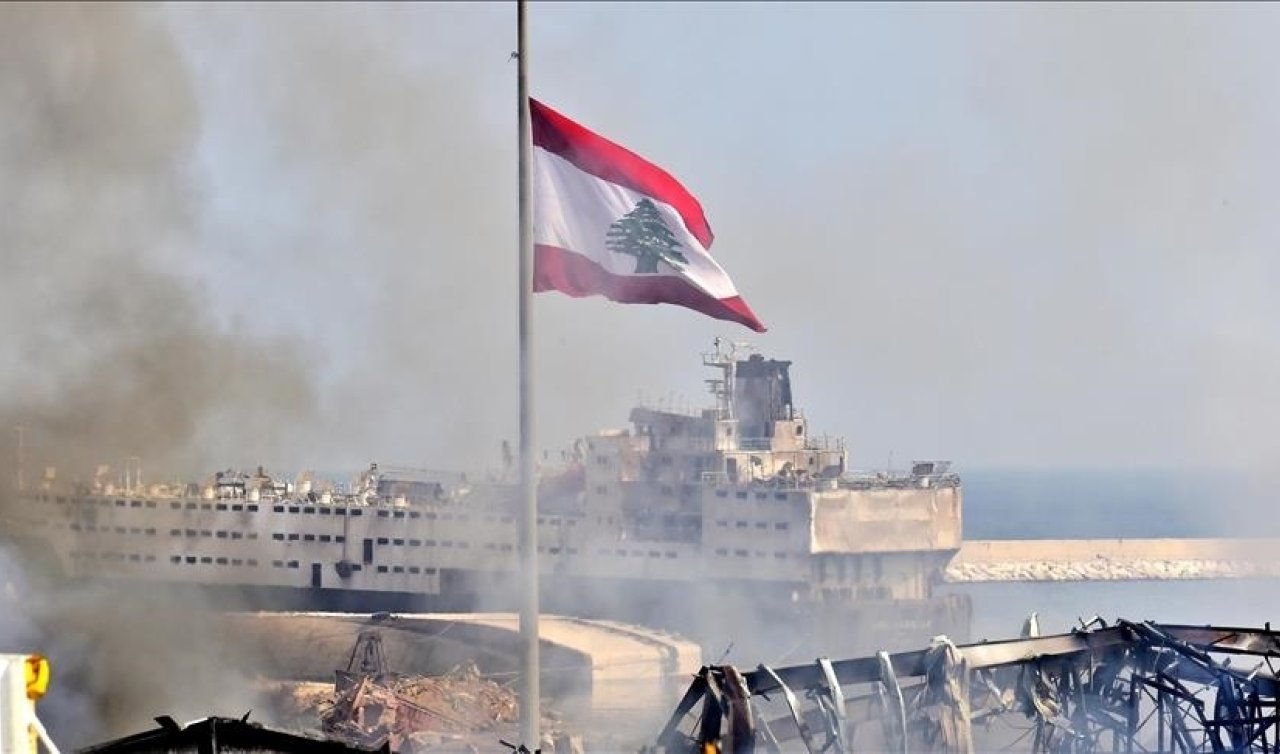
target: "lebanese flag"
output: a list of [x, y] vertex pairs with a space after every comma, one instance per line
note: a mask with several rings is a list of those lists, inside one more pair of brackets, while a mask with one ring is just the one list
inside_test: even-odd
[[530, 99], [533, 163], [534, 292], [556, 290], [574, 297], [601, 295], [620, 303], [677, 304], [719, 319], [738, 322], [760, 333], [766, 330], [737, 291], [727, 274], [708, 252], [713, 236], [699, 202], [667, 172], [624, 148], [592, 132], [537, 101]]

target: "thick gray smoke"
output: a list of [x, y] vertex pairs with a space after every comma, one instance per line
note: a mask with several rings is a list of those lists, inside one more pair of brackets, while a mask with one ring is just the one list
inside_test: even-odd
[[220, 623], [197, 594], [152, 585], [123, 592], [101, 584], [52, 583], [8, 549], [0, 545], [0, 653], [41, 653], [50, 658], [53, 672], [49, 694], [38, 704], [38, 713], [57, 744], [67, 750], [147, 729], [153, 716], [170, 715], [182, 723], [211, 715], [240, 716], [254, 709], [253, 719], [270, 721], [269, 707], [256, 692], [254, 666], [258, 653], [252, 643], [240, 640]]
[[[274, 429], [302, 419], [312, 408], [312, 387], [297, 349], [250, 334], [212, 316], [208, 291], [193, 278], [193, 238], [200, 222], [199, 177], [191, 166], [201, 118], [184, 63], [152, 7], [7, 4], [0, 8], [0, 271], [0, 329], [9, 357], [0, 373], [0, 422], [5, 434], [0, 519], [9, 512], [16, 428], [21, 426], [30, 483], [45, 465], [56, 465], [63, 479], [136, 455], [170, 474], [194, 473], [222, 459], [250, 463], [283, 436]], [[0, 651], [44, 651], [54, 660], [56, 692], [41, 707], [60, 743], [72, 747], [140, 728], [154, 714], [236, 713], [242, 679], [224, 669], [223, 657], [247, 651], [209, 631], [200, 604], [156, 590], [125, 595], [93, 587], [54, 587], [5, 549], [0, 551]]]
[[63, 465], [68, 474], [135, 455], [170, 472], [201, 470], [217, 453], [248, 464], [280, 436], [272, 428], [305, 416], [312, 406], [312, 388], [298, 350], [219, 322], [206, 287], [193, 278], [196, 231], [200, 222], [199, 179], [191, 155], [200, 129], [200, 114], [184, 62], [151, 8], [109, 5], [11, 5], [0, 10], [0, 109], [6, 125], [0, 133], [0, 208], [0, 266], [4, 271], [0, 329], [12, 357], [0, 375], [0, 416], [8, 442], [14, 426], [22, 425], [31, 458]]

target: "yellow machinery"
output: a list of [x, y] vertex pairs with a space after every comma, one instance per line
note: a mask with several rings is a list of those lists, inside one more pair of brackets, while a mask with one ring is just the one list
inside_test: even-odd
[[39, 754], [39, 744], [43, 743], [48, 754], [59, 754], [35, 713], [35, 704], [47, 691], [51, 675], [49, 661], [41, 655], [0, 654], [0, 754]]

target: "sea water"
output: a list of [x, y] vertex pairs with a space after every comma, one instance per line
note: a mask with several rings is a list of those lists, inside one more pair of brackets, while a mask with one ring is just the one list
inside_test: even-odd
[[[1280, 536], [1280, 516], [1275, 515], [1280, 497], [1262, 477], [1237, 472], [1144, 470], [978, 470], [963, 472], [965, 539], [1039, 539], [1062, 538]], [[972, 639], [1015, 637], [1027, 615], [1036, 611], [1042, 633], [1064, 631], [1098, 615], [1110, 622], [1117, 618], [1174, 623], [1259, 626], [1274, 619], [1280, 627], [1280, 580], [982, 583], [946, 586], [944, 590], [970, 595], [973, 601]]]

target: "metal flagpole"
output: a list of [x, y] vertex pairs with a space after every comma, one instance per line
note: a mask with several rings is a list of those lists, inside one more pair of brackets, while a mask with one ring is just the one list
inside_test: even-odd
[[540, 736], [539, 615], [539, 581], [537, 547], [537, 503], [534, 475], [534, 427], [532, 405], [532, 340], [531, 303], [533, 279], [532, 259], [533, 255], [531, 193], [531, 142], [527, 82], [528, 58], [526, 13], [526, 0], [517, 0], [517, 52], [519, 215], [519, 309], [520, 494], [522, 503], [519, 534], [523, 596], [520, 613], [522, 691], [520, 697], [520, 741], [532, 750], [538, 748]]

